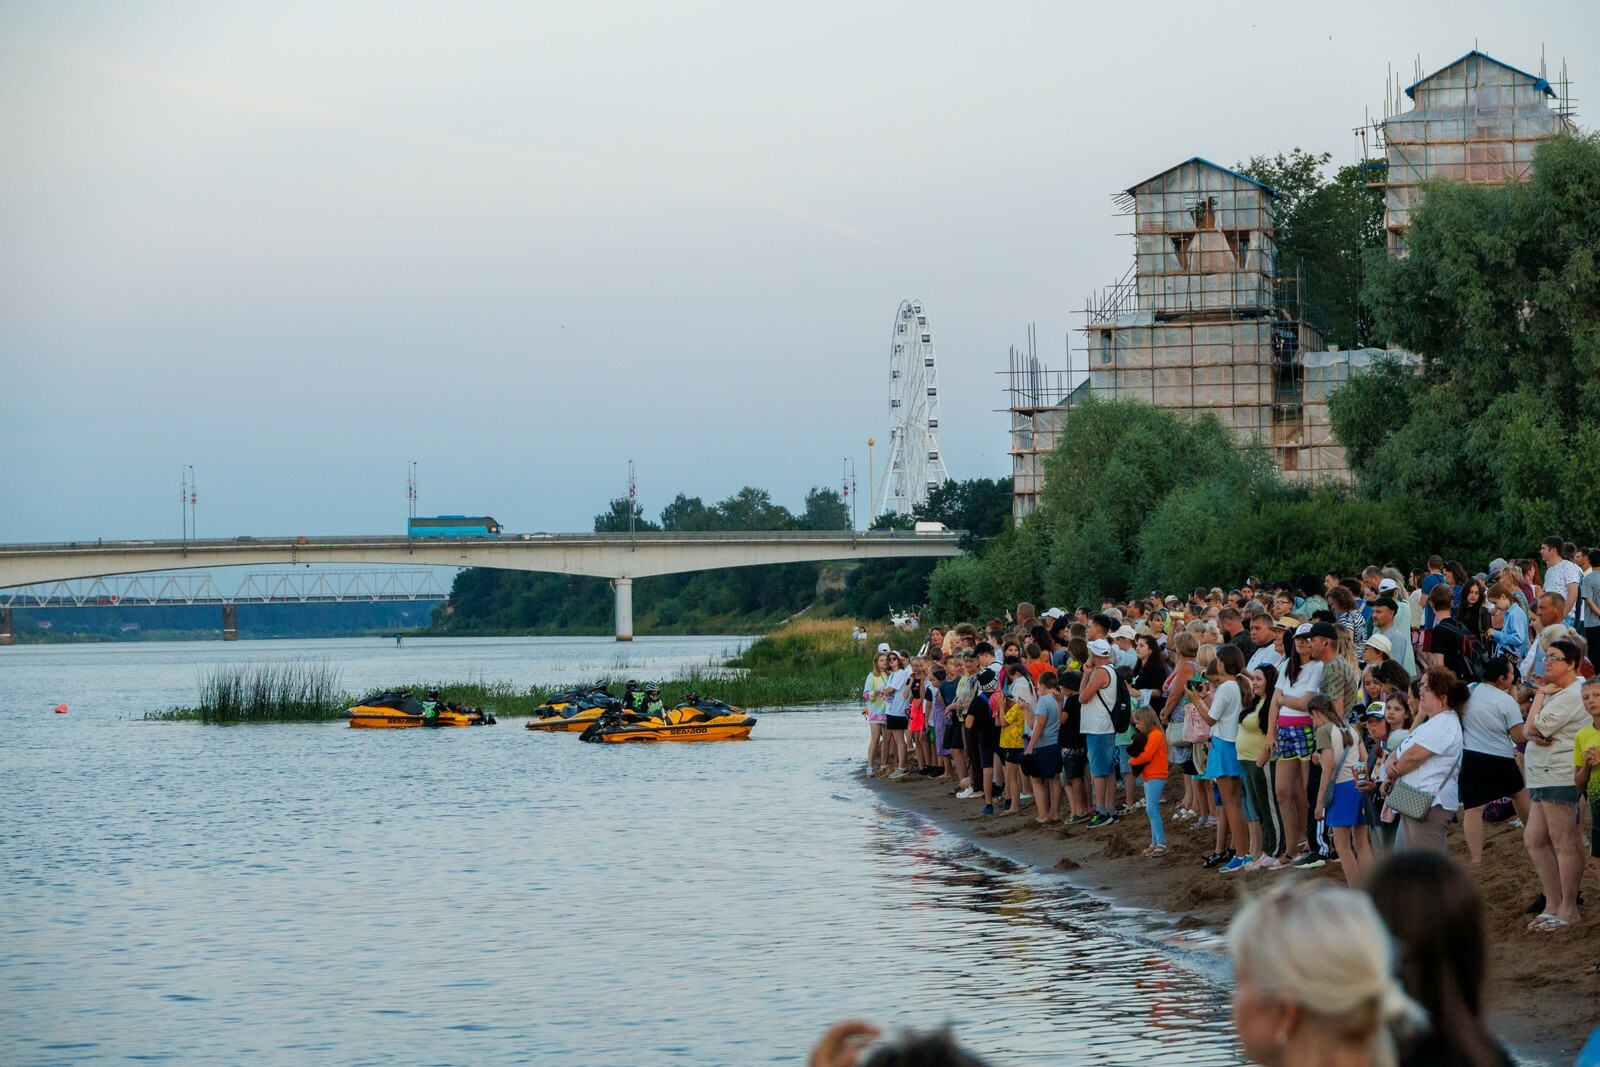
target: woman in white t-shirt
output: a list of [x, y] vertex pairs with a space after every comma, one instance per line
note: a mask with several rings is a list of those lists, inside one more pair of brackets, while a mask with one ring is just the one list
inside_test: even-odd
[[1192, 710], [1207, 726], [1211, 742], [1210, 755], [1205, 773], [1201, 777], [1215, 782], [1222, 798], [1224, 815], [1218, 822], [1216, 852], [1207, 859], [1207, 866], [1230, 873], [1255, 862], [1255, 857], [1248, 854], [1248, 829], [1243, 802], [1243, 770], [1239, 763], [1236, 749], [1240, 718], [1244, 702], [1244, 655], [1235, 645], [1220, 646], [1206, 673], [1211, 687], [1193, 695]]
[[1310, 624], [1303, 624], [1295, 631], [1289, 653], [1285, 660], [1269, 714], [1268, 735], [1276, 765], [1274, 784], [1287, 842], [1296, 843], [1298, 848], [1286, 850], [1286, 863], [1310, 855], [1312, 850], [1306, 840], [1309, 809], [1308, 785], [1309, 761], [1313, 758], [1315, 741], [1310, 717], [1305, 709], [1308, 698], [1316, 692], [1323, 664], [1312, 658], [1310, 647]]
[[1399, 849], [1426, 849], [1448, 855], [1448, 825], [1459, 805], [1459, 772], [1463, 747], [1462, 712], [1470, 695], [1468, 686], [1446, 667], [1431, 667], [1420, 679], [1419, 717], [1416, 726], [1397, 751], [1384, 762], [1384, 773], [1391, 783], [1403, 782], [1434, 798], [1427, 815], [1419, 820], [1401, 814]]
[[1466, 706], [1463, 724], [1463, 751], [1459, 791], [1464, 813], [1463, 824], [1473, 866], [1482, 862], [1484, 833], [1483, 810], [1488, 803], [1503, 797], [1510, 797], [1518, 817], [1526, 824], [1530, 813], [1530, 800], [1516, 756], [1516, 744], [1524, 741], [1524, 720], [1519, 704], [1510, 694], [1518, 683], [1514, 662], [1500, 656], [1487, 663], [1482, 681], [1474, 686]]

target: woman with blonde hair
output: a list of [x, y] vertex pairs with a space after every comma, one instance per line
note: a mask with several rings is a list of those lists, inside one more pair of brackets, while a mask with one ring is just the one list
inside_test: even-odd
[[1249, 901], [1230, 924], [1228, 938], [1236, 980], [1233, 1002], [1234, 1025], [1247, 1058], [1266, 1067], [1395, 1067], [1394, 1029], [1410, 1030], [1426, 1017], [1395, 977], [1395, 947], [1371, 899], [1355, 891], [1314, 881], [1284, 883]]

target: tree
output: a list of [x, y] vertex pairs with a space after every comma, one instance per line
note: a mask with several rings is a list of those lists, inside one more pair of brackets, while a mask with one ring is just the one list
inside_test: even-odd
[[1526, 544], [1552, 530], [1577, 531], [1600, 527], [1600, 497], [1593, 472], [1600, 467], [1600, 195], [1600, 138], [1589, 134], [1557, 136], [1538, 145], [1530, 179], [1497, 186], [1434, 182], [1411, 217], [1404, 259], [1370, 255], [1363, 292], [1379, 329], [1395, 344], [1418, 354], [1423, 361], [1414, 382], [1401, 383], [1394, 372], [1352, 382], [1334, 395], [1329, 411], [1336, 435], [1346, 444], [1364, 496], [1385, 500], [1424, 502], [1437, 521], [1448, 526], [1455, 514], [1480, 512], [1478, 541], [1484, 544]]
[[763, 531], [784, 529], [792, 523], [792, 516], [787, 509], [774, 503], [768, 491], [747, 486], [716, 505], [719, 517], [715, 528], [736, 531]]
[[1369, 186], [1382, 171], [1382, 161], [1372, 161], [1341, 167], [1330, 180], [1323, 176], [1330, 154], [1312, 155], [1297, 147], [1287, 156], [1255, 156], [1235, 168], [1272, 188], [1279, 194], [1274, 203], [1278, 275], [1291, 276], [1297, 272], [1305, 283], [1299, 316], [1322, 329], [1328, 341], [1340, 347], [1363, 347], [1372, 344], [1374, 323], [1360, 300], [1367, 254], [1385, 249], [1383, 191]]
[[818, 531], [844, 531], [852, 528], [849, 512], [841, 495], [837, 490], [824, 487], [814, 487], [807, 492], [803, 514], [796, 520], [799, 529]]
[[661, 511], [661, 528], [668, 531], [705, 531], [714, 528], [715, 514], [699, 497], [688, 497], [680, 493]]
[[951, 529], [966, 531], [963, 547], [973, 550], [1011, 526], [1012, 512], [1012, 482], [1010, 478], [992, 479], [979, 478], [960, 481], [948, 480], [929, 491], [927, 501], [913, 509], [915, 520], [941, 522]]
[[[607, 511], [596, 516], [594, 522], [595, 532], [628, 532], [632, 529], [638, 531], [650, 531], [659, 530], [660, 526], [644, 517], [642, 509], [638, 502], [625, 497], [620, 497], [612, 500]], [[630, 513], [634, 521], [630, 528]]]

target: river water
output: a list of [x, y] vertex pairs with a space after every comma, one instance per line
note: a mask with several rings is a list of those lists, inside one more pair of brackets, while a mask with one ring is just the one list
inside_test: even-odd
[[663, 638], [622, 647], [603, 639], [338, 641], [26, 646], [0, 649], [0, 882], [10, 906], [0, 912], [0, 1062], [19, 1065], [124, 1062], [722, 1064], [798, 1063], [831, 1021], [859, 1015], [891, 1027], [953, 1025], [961, 1039], [997, 1064], [1235, 1063], [1224, 975], [1203, 955], [1166, 946], [1143, 925], [1048, 876], [1017, 870], [918, 818], [880, 805], [855, 776], [863, 740], [860, 716], [846, 707], [764, 715], [748, 744], [592, 747], [569, 735], [530, 735], [518, 719], [472, 730], [352, 731], [341, 724], [222, 727], [136, 721], [138, 714], [192, 701], [199, 671], [218, 663], [310, 657], [336, 664], [351, 691], [426, 678], [557, 683], [620, 670], [647, 677], [718, 660], [744, 644], [742, 638]]

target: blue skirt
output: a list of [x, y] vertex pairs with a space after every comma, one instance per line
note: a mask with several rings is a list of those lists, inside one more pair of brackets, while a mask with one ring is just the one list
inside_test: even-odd
[[1237, 756], [1236, 742], [1214, 737], [1211, 740], [1210, 753], [1205, 774], [1200, 777], [1208, 779], [1228, 778], [1241, 778], [1244, 772]]

